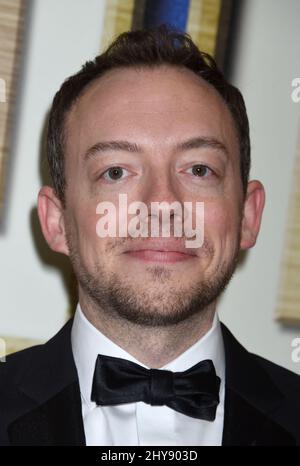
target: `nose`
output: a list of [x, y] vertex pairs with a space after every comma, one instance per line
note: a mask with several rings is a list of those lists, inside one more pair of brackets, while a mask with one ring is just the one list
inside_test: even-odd
[[179, 236], [182, 231], [183, 205], [181, 194], [171, 174], [165, 171], [159, 174], [153, 173], [149, 177], [144, 187], [142, 195], [142, 201], [147, 205], [148, 213], [148, 221], [151, 222], [151, 229], [153, 236], [160, 236], [160, 230], [163, 235]]
[[174, 202], [180, 202], [182, 201], [180, 193], [174, 179], [172, 177], [171, 173], [165, 171], [157, 174], [157, 172], [153, 172], [149, 175], [144, 187], [142, 194], [143, 201], [149, 208], [151, 205], [151, 203], [163, 203], [170, 204]]

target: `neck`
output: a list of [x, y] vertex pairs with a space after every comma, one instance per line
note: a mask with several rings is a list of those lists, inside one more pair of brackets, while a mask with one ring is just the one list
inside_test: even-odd
[[151, 368], [159, 368], [169, 363], [189, 348], [207, 333], [211, 328], [214, 316], [216, 304], [215, 302], [205, 309], [200, 311], [189, 318], [177, 324], [163, 327], [145, 327], [113, 315], [98, 306], [82, 293], [79, 293], [79, 302], [83, 312], [92, 325], [100, 331], [108, 338], [143, 364]]

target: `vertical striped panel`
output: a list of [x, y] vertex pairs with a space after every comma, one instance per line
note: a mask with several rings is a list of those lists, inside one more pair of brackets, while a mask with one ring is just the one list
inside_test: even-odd
[[276, 314], [277, 319], [287, 323], [292, 322], [300, 323], [300, 134], [299, 136], [298, 147], [295, 164], [294, 178], [290, 201], [290, 209], [286, 234], [286, 238], [282, 262], [281, 278], [279, 286], [279, 296]]
[[214, 56], [215, 52], [221, 8], [221, 0], [191, 0], [187, 27], [187, 31], [191, 36], [193, 40], [200, 50], [209, 53]]
[[108, 45], [120, 34], [131, 29], [132, 19], [134, 8], [134, 0], [108, 0], [106, 4], [106, 9], [104, 21], [104, 27], [103, 34], [101, 42], [101, 52], [105, 50]]
[[[0, 76], [2, 87], [0, 106], [0, 208], [3, 209], [3, 201], [5, 185], [5, 167], [9, 153], [9, 138], [12, 121], [12, 112], [15, 99], [16, 85], [16, 81], [18, 73], [18, 65], [20, 57], [21, 39], [21, 33], [23, 29], [24, 15], [24, 2], [21, 0], [0, 0]], [[3, 85], [5, 81], [5, 97]]]

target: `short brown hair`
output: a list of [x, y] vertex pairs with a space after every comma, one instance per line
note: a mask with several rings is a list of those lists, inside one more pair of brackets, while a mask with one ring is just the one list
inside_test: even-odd
[[244, 100], [239, 90], [228, 82], [217, 66], [214, 60], [210, 55], [200, 51], [187, 33], [181, 33], [165, 25], [146, 30], [137, 30], [123, 33], [108, 47], [106, 51], [91, 61], [86, 62], [80, 71], [67, 79], [56, 94], [53, 101], [49, 116], [47, 136], [47, 154], [49, 166], [55, 192], [64, 205], [65, 201], [65, 191], [66, 185], [65, 176], [64, 149], [65, 143], [64, 126], [66, 115], [88, 85], [109, 70], [124, 67], [155, 67], [161, 65], [168, 65], [187, 68], [212, 85], [222, 97], [226, 103], [233, 117], [237, 131], [240, 147], [240, 162], [241, 176], [244, 192], [246, 192], [250, 167], [250, 151], [249, 124]]

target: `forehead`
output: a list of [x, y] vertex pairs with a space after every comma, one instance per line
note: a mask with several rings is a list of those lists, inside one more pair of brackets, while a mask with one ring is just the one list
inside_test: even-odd
[[140, 142], [153, 145], [167, 144], [169, 140], [173, 141], [176, 136], [207, 136], [218, 137], [222, 142], [236, 146], [236, 131], [232, 116], [226, 104], [216, 90], [212, 86], [188, 69], [168, 66], [161, 66], [152, 68], [119, 68], [108, 72], [100, 78], [92, 82], [75, 103], [68, 115], [66, 123], [67, 146], [72, 152], [86, 150], [86, 144], [96, 143], [99, 138], [140, 138]]

